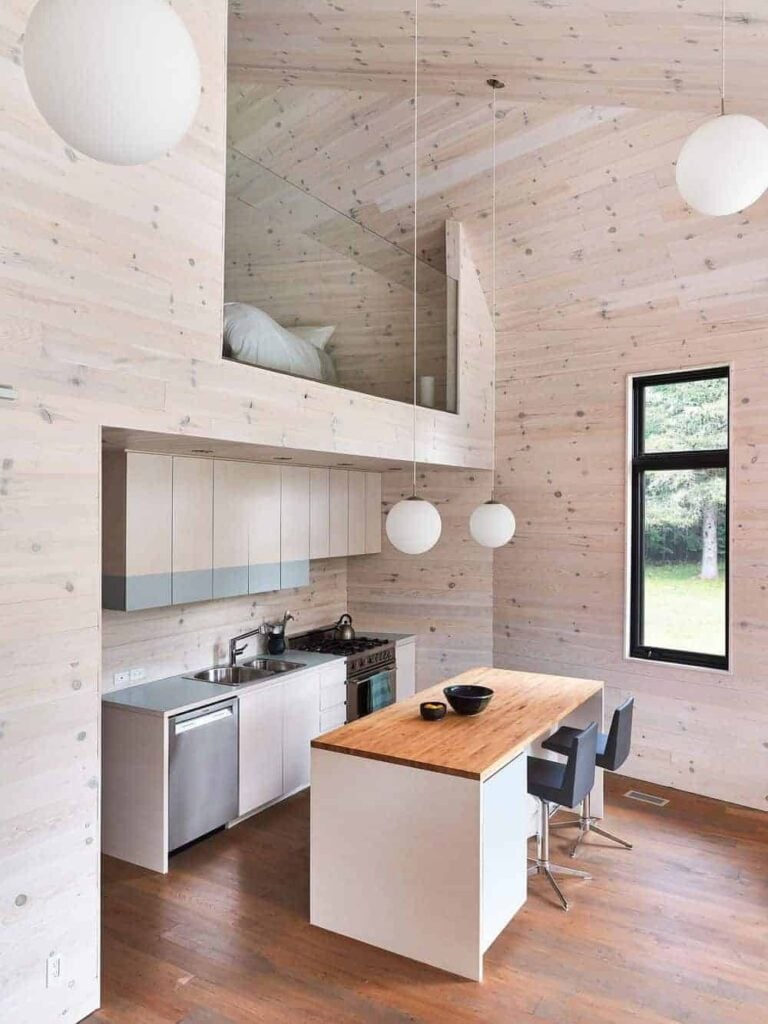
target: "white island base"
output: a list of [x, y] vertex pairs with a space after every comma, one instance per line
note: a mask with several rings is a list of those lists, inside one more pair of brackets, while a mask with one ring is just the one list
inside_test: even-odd
[[[535, 801], [527, 795], [527, 749], [483, 780], [331, 750], [314, 748], [312, 752], [311, 783], [311, 850], [310, 919], [312, 924], [479, 982], [483, 977], [483, 954], [526, 901], [528, 838], [535, 830]], [[562, 721], [583, 726], [594, 720], [602, 726], [602, 689]], [[602, 814], [602, 779], [598, 779], [593, 796], [594, 814]], [[532, 752], [547, 755], [534, 743]], [[429, 723], [432, 729], [441, 729], [441, 723]]]
[[312, 751], [310, 921], [316, 925], [477, 981], [482, 979], [483, 953], [526, 900], [527, 798], [525, 792], [525, 756], [519, 756], [485, 784], [455, 776], [321, 750]]

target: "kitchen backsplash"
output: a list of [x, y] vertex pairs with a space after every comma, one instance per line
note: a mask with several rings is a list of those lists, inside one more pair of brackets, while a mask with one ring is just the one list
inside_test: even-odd
[[[230, 637], [258, 626], [262, 621], [280, 618], [287, 608], [294, 616], [296, 621], [289, 623], [289, 633], [302, 631], [336, 621], [347, 608], [347, 560], [343, 558], [312, 561], [310, 586], [273, 593], [131, 612], [103, 611], [102, 690], [107, 691], [210, 666], [225, 660]], [[129, 676], [116, 684], [115, 675], [121, 673]]]

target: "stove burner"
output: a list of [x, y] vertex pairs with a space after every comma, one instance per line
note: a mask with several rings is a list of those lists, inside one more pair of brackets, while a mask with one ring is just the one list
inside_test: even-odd
[[390, 642], [386, 640], [365, 636], [357, 637], [353, 640], [342, 640], [334, 637], [330, 637], [320, 634], [291, 639], [291, 647], [296, 650], [301, 650], [346, 656], [362, 653], [366, 651], [385, 646]]

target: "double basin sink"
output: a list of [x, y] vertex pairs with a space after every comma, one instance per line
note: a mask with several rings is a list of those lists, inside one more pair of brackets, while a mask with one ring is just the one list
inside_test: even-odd
[[237, 686], [269, 678], [283, 673], [305, 668], [305, 664], [286, 661], [261, 658], [256, 658], [235, 666], [224, 666], [214, 667], [191, 674], [185, 677], [186, 678], [229, 686]]

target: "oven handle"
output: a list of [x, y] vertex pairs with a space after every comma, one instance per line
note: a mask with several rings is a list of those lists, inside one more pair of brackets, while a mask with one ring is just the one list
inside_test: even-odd
[[372, 666], [362, 670], [348, 677], [348, 683], [355, 685], [365, 682], [374, 676], [386, 672], [392, 673], [396, 678], [396, 663], [393, 661], [376, 666]]

